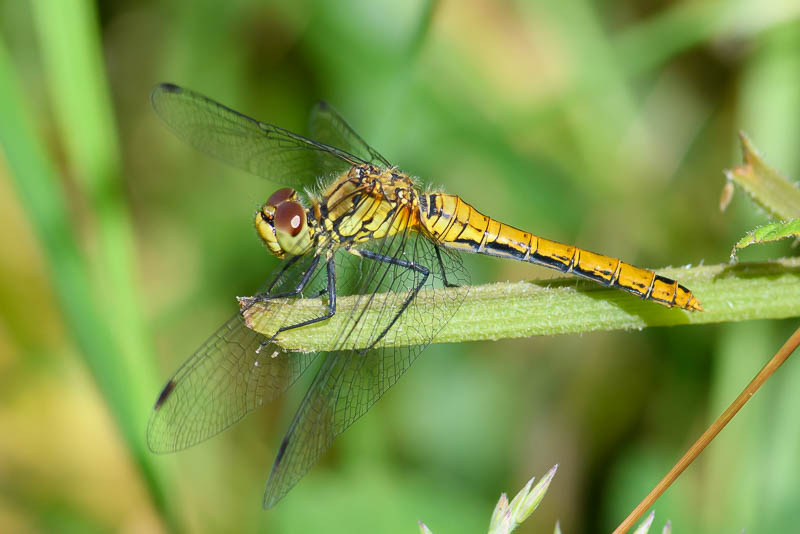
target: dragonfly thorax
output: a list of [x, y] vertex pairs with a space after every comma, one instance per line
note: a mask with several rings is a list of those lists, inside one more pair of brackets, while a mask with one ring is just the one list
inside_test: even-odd
[[305, 209], [298, 199], [297, 192], [290, 188], [282, 188], [273, 193], [255, 215], [255, 226], [259, 235], [271, 252], [279, 258], [302, 255], [312, 247], [312, 232]]

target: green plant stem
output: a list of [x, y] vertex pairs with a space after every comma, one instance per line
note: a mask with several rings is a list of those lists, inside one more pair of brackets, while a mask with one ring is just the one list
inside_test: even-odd
[[29, 112], [31, 106], [4, 48], [0, 49], [0, 138], [22, 204], [41, 243], [55, 292], [68, 328], [110, 411], [156, 505], [174, 532], [181, 530], [177, 516], [168, 505], [168, 477], [156, 467], [144, 441], [145, 424], [157, 387], [148, 337], [135, 297], [137, 287], [132, 272], [135, 265], [129, 219], [121, 192], [119, 154], [112, 111], [104, 74], [97, 25], [92, 5], [84, 0], [70, 0], [56, 3], [34, 2], [32, 10], [44, 59], [45, 74], [53, 91], [50, 95], [70, 174], [86, 197], [86, 215], [96, 238], [87, 248], [81, 241], [70, 217], [69, 204], [57, 168], [38, 137]]
[[[437, 312], [436, 302], [455, 297], [455, 293], [466, 292], [464, 304], [434, 339], [433, 343], [500, 339], [606, 330], [640, 329], [652, 326], [667, 326], [800, 316], [800, 259], [783, 259], [767, 262], [660, 269], [659, 273], [677, 279], [692, 290], [706, 311], [694, 312], [668, 308], [635, 297], [624, 292], [571, 278], [439, 289], [420, 293], [415, 301], [415, 314], [405, 314], [402, 338], [411, 344], [428, 342], [424, 334], [414, 335], [427, 329], [413, 329], [412, 317], [424, 318]], [[329, 321], [281, 333], [276, 340], [286, 349], [303, 352], [330, 350], [339, 331], [359, 301], [357, 295], [337, 298], [337, 313]], [[279, 299], [265, 303], [257, 303], [246, 310], [245, 317], [254, 329], [266, 335], [273, 335], [276, 325], [269, 322], [270, 313], [264, 313], [272, 306], [296, 306], [307, 308], [296, 312], [307, 318], [317, 311], [324, 313], [327, 303], [324, 299]], [[371, 321], [370, 315], [380, 313], [383, 304], [397, 307], [397, 299], [387, 299], [372, 306], [363, 320]], [[366, 336], [352, 335], [343, 348], [363, 348]], [[390, 331], [378, 345], [389, 345], [399, 342]]]

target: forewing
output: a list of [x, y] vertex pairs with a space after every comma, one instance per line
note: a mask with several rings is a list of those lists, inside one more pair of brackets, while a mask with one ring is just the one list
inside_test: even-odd
[[[357, 275], [355, 279], [341, 284], [339, 293], [361, 295], [358, 306], [350, 315], [339, 339], [339, 347], [351, 336], [358, 336], [366, 332], [374, 343], [387, 328], [397, 329], [398, 335], [394, 344], [369, 350], [341, 350], [328, 353], [310, 388], [301, 404], [279, 449], [265, 492], [264, 507], [269, 508], [281, 499], [318, 460], [330, 446], [334, 438], [364, 414], [399, 378], [461, 305], [464, 293], [451, 294], [436, 303], [435, 313], [422, 316], [413, 299], [399, 318], [393, 312], [378, 313], [378, 320], [368, 324], [361, 320], [367, 310], [372, 314], [378, 300], [372, 297], [374, 292], [386, 292], [399, 304], [406, 301], [420, 284], [423, 275], [417, 271], [393, 264], [363, 259], [348, 268]], [[422, 288], [427, 289], [442, 287], [442, 270], [437, 259], [433, 243], [418, 234], [408, 233], [375, 242], [370, 249], [387, 256], [401, 258], [428, 267], [430, 273]], [[469, 280], [459, 258], [441, 249], [440, 254], [445, 264], [448, 283], [467, 284]], [[413, 330], [424, 335], [426, 343], [408, 346], [401, 334]], [[342, 267], [353, 259], [343, 252]]]
[[353, 165], [364, 162], [360, 158], [337, 148], [304, 137], [279, 127], [253, 119], [196, 92], [170, 84], [161, 84], [154, 89], [151, 96], [152, 105], [157, 114], [176, 135], [195, 148], [234, 166], [275, 182], [296, 186], [313, 186], [319, 177], [343, 172]]
[[379, 167], [389, 168], [393, 166], [379, 153], [365, 142], [333, 107], [324, 101], [319, 101], [312, 110], [309, 122], [309, 135], [320, 142], [336, 147], [355, 155], [366, 162], [371, 163]]

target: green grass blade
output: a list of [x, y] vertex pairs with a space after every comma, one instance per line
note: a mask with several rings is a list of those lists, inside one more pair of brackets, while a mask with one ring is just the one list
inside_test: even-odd
[[154, 493], [161, 493], [155, 470], [148, 459], [149, 455], [143, 448], [143, 428], [133, 423], [139, 418], [135, 413], [142, 408], [132, 403], [129, 395], [128, 378], [114, 356], [119, 353], [119, 348], [109, 331], [105, 320], [92, 297], [94, 292], [69, 215], [66, 202], [56, 169], [35, 133], [27, 110], [28, 106], [18, 86], [4, 46], [0, 43], [0, 117], [0, 143], [8, 163], [11, 177], [46, 258], [55, 293], [70, 331], [119, 426], [121, 431], [145, 477], [151, 483]]
[[[800, 259], [784, 259], [770, 262], [663, 269], [657, 272], [677, 279], [692, 290], [707, 311], [693, 312], [668, 308], [640, 299], [621, 291], [570, 278], [553, 280], [492, 284], [468, 287], [437, 289], [419, 293], [414, 314], [405, 314], [401, 321], [424, 320], [437, 312], [437, 303], [452, 298], [454, 293], [467, 292], [464, 303], [455, 316], [434, 339], [434, 343], [501, 339], [605, 330], [640, 329], [653, 326], [670, 326], [800, 316]], [[300, 352], [330, 350], [338, 333], [359, 300], [358, 296], [338, 297], [336, 315], [326, 322], [281, 333], [276, 340], [285, 348]], [[265, 303], [256, 303], [246, 311], [245, 317], [254, 329], [270, 336], [278, 325], [270, 324], [268, 310], [273, 306], [303, 307], [298, 313], [303, 317], [323, 314], [328, 304], [322, 299], [278, 299]], [[393, 328], [378, 344], [391, 345], [405, 340], [409, 343], [423, 343], [427, 341], [422, 334], [415, 338], [415, 332], [425, 332], [424, 328], [415, 329], [412, 324], [404, 323], [401, 337], [394, 339], [401, 328]], [[371, 314], [379, 314], [383, 304], [398, 307], [397, 300], [376, 295], [376, 303], [363, 319], [369, 324]], [[345, 348], [362, 348], [366, 340], [353, 335]]]
[[120, 160], [110, 96], [106, 84], [96, 18], [92, 4], [84, 0], [70, 0], [63, 2], [33, 2], [33, 13], [61, 145], [65, 150], [69, 175], [75, 179], [86, 200], [95, 246], [90, 257], [85, 258], [67, 207], [68, 203], [55, 167], [24, 112], [31, 105], [18, 87], [12, 67], [5, 57], [2, 62], [3, 108], [2, 140], [22, 202], [42, 244], [63, 313], [83, 357], [107, 403], [109, 408], [157, 506], [172, 526], [177, 527], [176, 517], [168, 507], [166, 497], [166, 481], [154, 465], [144, 439], [146, 423], [157, 387], [149, 341], [136, 297], [138, 285], [134, 281], [133, 268], [135, 264], [130, 223], [120, 184]]

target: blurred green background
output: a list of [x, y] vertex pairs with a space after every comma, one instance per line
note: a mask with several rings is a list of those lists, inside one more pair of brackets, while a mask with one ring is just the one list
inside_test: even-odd
[[[303, 133], [307, 112], [318, 98], [328, 99], [382, 154], [429, 184], [459, 194], [485, 212], [527, 230], [646, 266], [726, 262], [734, 240], [765, 219], [739, 193], [725, 214], [717, 209], [724, 169], [739, 163], [736, 130], [745, 129], [770, 163], [794, 178], [800, 175], [800, 3], [789, 1], [490, 1], [168, 1], [0, 1], [0, 532], [414, 532], [422, 519], [436, 534], [485, 531], [495, 500], [558, 462], [560, 469], [543, 504], [519, 532], [549, 532], [558, 518], [565, 533], [609, 531], [619, 522], [758, 370], [796, 325], [776, 321], [431, 346], [401, 381], [366, 416], [338, 439], [328, 454], [273, 511], [261, 511], [261, 495], [278, 443], [307, 383], [214, 439], [177, 455], [152, 456], [143, 445], [146, 421], [162, 383], [235, 308], [234, 296], [253, 293], [276, 264], [253, 233], [251, 215], [276, 186], [197, 154], [172, 136], [149, 109], [149, 91], [161, 80], [185, 85], [260, 119]], [[656, 505], [658, 525], [671, 518], [676, 532], [792, 531], [800, 518], [800, 426], [795, 417], [800, 401], [800, 366], [791, 360]], [[529, 265], [469, 257], [474, 283], [551, 276]], [[779, 245], [743, 253], [745, 260], [793, 253]]]

